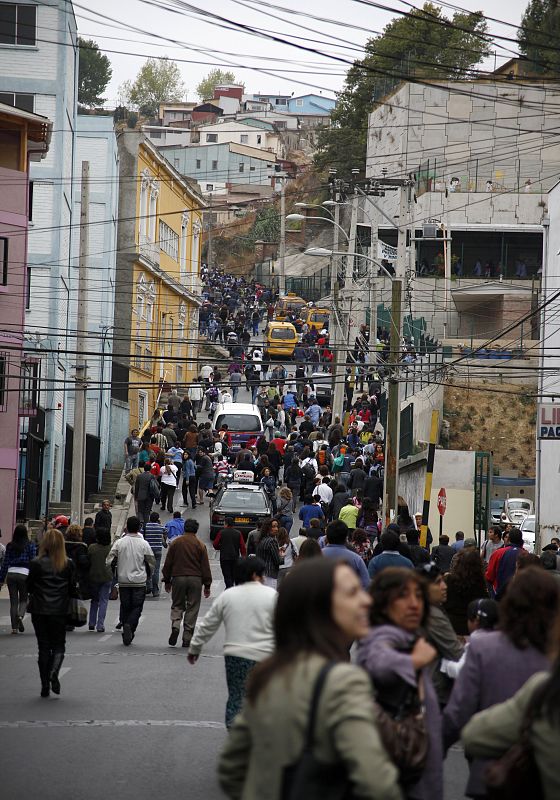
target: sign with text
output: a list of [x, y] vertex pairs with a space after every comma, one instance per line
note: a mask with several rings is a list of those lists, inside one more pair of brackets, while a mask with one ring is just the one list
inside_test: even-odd
[[560, 439], [560, 404], [547, 403], [545, 404], [540, 404], [538, 410], [537, 422], [538, 428], [538, 438], [551, 440]]
[[438, 493], [437, 506], [440, 515], [442, 516], [445, 514], [447, 501], [445, 488], [441, 487]]
[[397, 257], [397, 248], [393, 246], [387, 244], [381, 240], [378, 240], [377, 247], [377, 258], [383, 260], [387, 261], [392, 262], [396, 261]]

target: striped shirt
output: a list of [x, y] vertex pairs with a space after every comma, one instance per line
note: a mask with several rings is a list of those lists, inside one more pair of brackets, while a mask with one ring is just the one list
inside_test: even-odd
[[148, 522], [145, 527], [144, 538], [150, 546], [154, 552], [162, 550], [163, 544], [163, 537], [167, 530], [158, 522]]

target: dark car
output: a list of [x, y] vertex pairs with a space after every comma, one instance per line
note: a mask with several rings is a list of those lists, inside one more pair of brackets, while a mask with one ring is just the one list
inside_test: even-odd
[[211, 503], [210, 510], [210, 535], [217, 533], [224, 525], [227, 517], [233, 517], [235, 527], [241, 531], [245, 538], [250, 531], [255, 528], [258, 522], [272, 517], [273, 513], [271, 503], [263, 488], [259, 485], [236, 483], [230, 483], [220, 489]]

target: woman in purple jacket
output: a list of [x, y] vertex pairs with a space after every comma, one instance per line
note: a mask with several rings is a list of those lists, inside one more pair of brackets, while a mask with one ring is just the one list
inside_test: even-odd
[[443, 800], [443, 759], [441, 733], [441, 718], [438, 701], [431, 679], [431, 666], [437, 657], [437, 651], [421, 636], [421, 630], [426, 624], [430, 606], [426, 582], [416, 571], [407, 568], [387, 567], [375, 577], [370, 587], [373, 603], [370, 618], [373, 627], [369, 635], [360, 643], [357, 662], [368, 671], [372, 679], [377, 701], [383, 708], [396, 710], [404, 697], [410, 698], [411, 693], [422, 693], [429, 741], [428, 756], [421, 778], [415, 784], [402, 786], [407, 800]]
[[[534, 673], [550, 668], [551, 649], [557, 634], [557, 625], [560, 608], [560, 596], [555, 579], [539, 567], [529, 567], [521, 572], [511, 581], [500, 607], [500, 630], [486, 633], [483, 637], [472, 639], [466, 654], [465, 663], [455, 683], [449, 702], [445, 708], [443, 720], [444, 745], [446, 749], [458, 740], [462, 729], [474, 714], [511, 698]], [[470, 774], [466, 790], [467, 797], [486, 798], [484, 771], [487, 761], [479, 758], [470, 762]]]

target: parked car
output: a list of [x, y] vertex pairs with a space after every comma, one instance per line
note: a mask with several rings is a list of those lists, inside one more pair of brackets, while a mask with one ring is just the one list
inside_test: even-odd
[[325, 372], [316, 372], [311, 375], [310, 379], [315, 387], [315, 395], [318, 403], [324, 405], [331, 403], [332, 391], [332, 374]]
[[519, 528], [525, 518], [533, 513], [533, 502], [525, 498], [507, 498], [504, 502], [504, 508], [501, 517], [501, 522], [505, 524], [512, 524]]
[[535, 523], [536, 519], [535, 515], [531, 514], [526, 517], [521, 524], [520, 530], [523, 536], [524, 547], [528, 552], [533, 553], [535, 544]]
[[233, 482], [220, 488], [210, 506], [210, 532], [213, 537], [224, 525], [227, 517], [233, 517], [235, 526], [239, 529], [246, 538], [249, 531], [255, 528], [258, 522], [272, 517], [273, 513], [271, 502], [263, 488], [259, 485]]
[[502, 514], [504, 507], [504, 500], [500, 499], [491, 499], [490, 511], [491, 523], [493, 525], [499, 525], [502, 520]]

